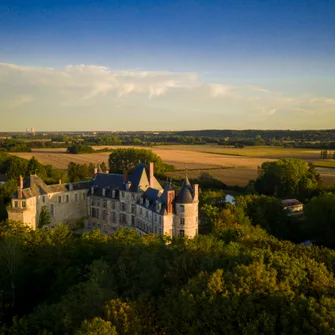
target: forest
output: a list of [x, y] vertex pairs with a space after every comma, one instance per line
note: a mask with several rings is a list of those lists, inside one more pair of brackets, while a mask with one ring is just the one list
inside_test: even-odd
[[[140, 237], [135, 231], [123, 230], [109, 236], [103, 235], [97, 230], [79, 235], [64, 225], [52, 230], [30, 230], [21, 223], [2, 219], [0, 226], [0, 334], [40, 335], [72, 334], [76, 335], [135, 334], [335, 334], [335, 328], [335, 250], [335, 197], [334, 190], [324, 187], [313, 166], [296, 159], [283, 159], [262, 164], [258, 178], [243, 189], [238, 189], [235, 205], [223, 202], [225, 185], [218, 185], [210, 175], [204, 175], [196, 181], [200, 183], [200, 218], [199, 235], [193, 239], [151, 235]], [[15, 190], [18, 174], [28, 175], [37, 172], [45, 182], [53, 183], [59, 178], [72, 181], [90, 178], [94, 165], [70, 164], [67, 172], [55, 171], [49, 166], [42, 165], [34, 158], [28, 161], [3, 153], [0, 156], [0, 172], [6, 172], [10, 178], [6, 185], [0, 187], [1, 195], [10, 199], [11, 192]], [[164, 163], [150, 151], [133, 149], [117, 149], [110, 154], [110, 167], [119, 172], [125, 169], [131, 170], [138, 160], [154, 161], [164, 169]], [[305, 202], [303, 217], [291, 218], [286, 215], [281, 199], [293, 196]], [[299, 244], [308, 239], [314, 242], [308, 247]], [[102, 171], [107, 171], [107, 166], [101, 166]]]
[[135, 232], [121, 231], [110, 236], [105, 236], [96, 231], [77, 237], [72, 235], [64, 225], [51, 232], [31, 231], [17, 223], [8, 223], [0, 228], [0, 269], [1, 299], [0, 310], [1, 334], [194, 334], [335, 334], [335, 317], [334, 276], [335, 252], [329, 249], [315, 246], [305, 247], [274, 238], [260, 228], [244, 223], [231, 222], [217, 227], [210, 234], [198, 236], [192, 240], [185, 238], [171, 240], [167, 237], [161, 238], [151, 235], [140, 238]]

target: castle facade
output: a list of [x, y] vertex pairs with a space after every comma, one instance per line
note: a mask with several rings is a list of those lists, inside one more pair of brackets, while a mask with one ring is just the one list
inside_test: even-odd
[[41, 213], [47, 211], [50, 215], [50, 223], [42, 227], [51, 229], [60, 224], [73, 224], [81, 220], [85, 221], [86, 229], [99, 229], [104, 234], [111, 234], [122, 228], [135, 229], [140, 235], [150, 233], [160, 235], [167, 234], [172, 237], [179, 236], [194, 237], [198, 232], [198, 184], [191, 185], [186, 176], [178, 193], [168, 184], [163, 188], [154, 176], [154, 164], [150, 162], [149, 166], [139, 163], [131, 175], [123, 174], [101, 173], [96, 169], [92, 180], [87, 182], [47, 185], [36, 175], [32, 175], [25, 180], [20, 176], [18, 190], [12, 195], [12, 205], [8, 212], [9, 219], [21, 221], [33, 229], [41, 228]]

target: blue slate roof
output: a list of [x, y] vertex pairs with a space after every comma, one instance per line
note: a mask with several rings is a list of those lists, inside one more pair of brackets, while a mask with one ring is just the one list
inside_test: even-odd
[[184, 180], [181, 188], [176, 197], [175, 203], [182, 204], [193, 203], [194, 193], [193, 189], [187, 177], [187, 175]]

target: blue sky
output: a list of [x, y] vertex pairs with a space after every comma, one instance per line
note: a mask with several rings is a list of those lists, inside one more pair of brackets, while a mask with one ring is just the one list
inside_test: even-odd
[[[261, 128], [335, 128], [335, 1], [284, 1], [225, 0], [189, 1], [44, 1], [12, 1], [0, 1], [0, 115], [7, 120], [0, 125], [0, 130], [18, 130], [33, 126], [42, 130], [79, 130], [93, 127], [97, 130], [138, 129]], [[128, 120], [134, 120], [139, 112], [142, 118], [134, 123]], [[97, 120], [89, 120], [93, 112]], [[10, 115], [20, 115], [19, 120]], [[69, 120], [64, 122], [64, 114]], [[126, 119], [119, 115], [128, 115]]]

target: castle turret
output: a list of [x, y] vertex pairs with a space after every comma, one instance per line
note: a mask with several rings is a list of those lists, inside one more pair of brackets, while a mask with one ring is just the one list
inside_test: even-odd
[[194, 237], [198, 232], [198, 186], [197, 184], [192, 187], [186, 175], [181, 188], [176, 197], [175, 202], [175, 214], [176, 212], [175, 221], [175, 234], [178, 236], [183, 236]]

